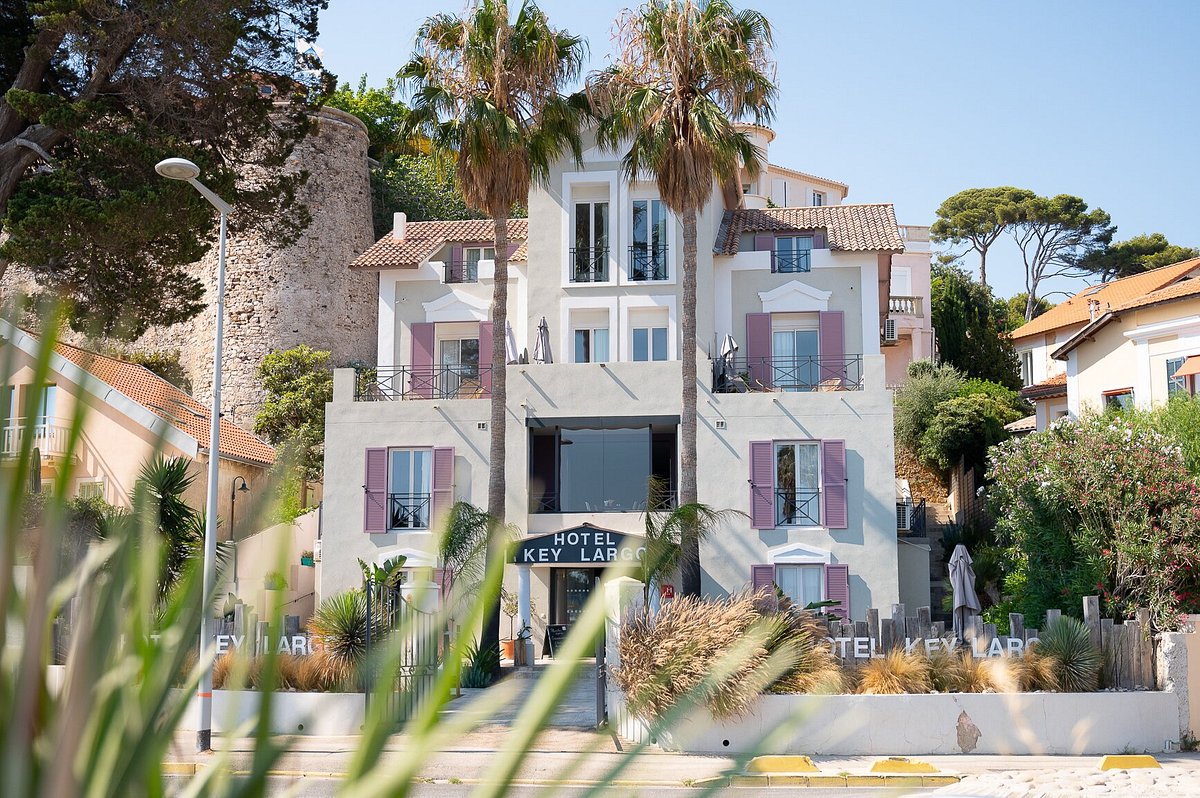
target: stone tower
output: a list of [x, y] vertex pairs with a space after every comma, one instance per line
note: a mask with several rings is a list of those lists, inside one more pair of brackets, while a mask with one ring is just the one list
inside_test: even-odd
[[[222, 404], [227, 418], [249, 430], [265, 396], [258, 382], [257, 367], [269, 352], [303, 344], [332, 353], [333, 366], [356, 360], [373, 361], [376, 349], [377, 279], [374, 274], [352, 272], [347, 265], [374, 242], [367, 157], [368, 133], [358, 118], [334, 108], [316, 111], [317, 129], [296, 147], [286, 169], [305, 168], [311, 175], [296, 197], [310, 210], [312, 221], [294, 244], [278, 249], [252, 230], [233, 234], [228, 238]], [[205, 284], [210, 305], [192, 320], [165, 328], [153, 328], [128, 348], [143, 351], [179, 350], [181, 364], [191, 377], [194, 397], [206, 404], [211, 402], [217, 251], [215, 244], [208, 255], [188, 269]]]

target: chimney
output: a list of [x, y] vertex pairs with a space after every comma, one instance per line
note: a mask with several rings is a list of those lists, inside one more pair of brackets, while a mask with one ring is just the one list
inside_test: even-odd
[[1088, 305], [1089, 319], [1094, 321], [1098, 314], [1100, 305], [1099, 301], [1095, 299], [1088, 299]]
[[393, 238], [397, 240], [404, 240], [406, 233], [407, 218], [405, 212], [396, 212], [394, 215], [394, 224], [392, 234]]

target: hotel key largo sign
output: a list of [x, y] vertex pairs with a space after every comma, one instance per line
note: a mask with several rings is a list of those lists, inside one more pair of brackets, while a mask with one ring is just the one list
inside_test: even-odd
[[519, 565], [539, 566], [580, 565], [602, 566], [613, 562], [636, 562], [641, 560], [645, 555], [644, 537], [603, 529], [586, 523], [576, 527], [523, 539], [514, 544], [512, 562]]

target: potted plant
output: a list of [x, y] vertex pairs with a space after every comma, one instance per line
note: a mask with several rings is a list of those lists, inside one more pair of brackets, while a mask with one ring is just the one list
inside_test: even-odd
[[300, 563], [302, 566], [313, 567], [315, 563], [313, 550], [306, 550], [301, 552], [300, 559]]
[[528, 644], [532, 636], [532, 631], [530, 626], [527, 624], [518, 632], [514, 647], [514, 666], [524, 666], [533, 664], [529, 660], [531, 648]]
[[520, 611], [518, 597], [519, 596], [501, 587], [501, 610], [510, 620], [510, 634], [508, 639], [500, 641], [502, 656], [515, 662], [515, 645], [514, 626], [515, 620]]

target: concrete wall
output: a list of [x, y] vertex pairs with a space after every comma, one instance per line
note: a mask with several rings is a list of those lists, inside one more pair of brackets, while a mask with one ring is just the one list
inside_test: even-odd
[[1185, 631], [1160, 634], [1156, 642], [1156, 685], [1158, 689], [1169, 691], [1178, 698], [1178, 723], [1180, 735], [1188, 734], [1193, 739], [1200, 735], [1200, 615], [1190, 615], [1184, 625]]
[[235, 555], [236, 565], [229, 569], [230, 582], [222, 589], [233, 593], [256, 610], [260, 617], [265, 617], [268, 602], [264, 587], [266, 575], [273, 572], [282, 573], [288, 585], [283, 592], [281, 609], [282, 615], [298, 615], [302, 626], [313, 613], [316, 576], [316, 567], [300, 565], [300, 558], [303, 551], [315, 551], [318, 531], [320, 508], [315, 508], [289, 523], [275, 525], [240, 540], [236, 544]]
[[900, 537], [897, 542], [899, 582], [899, 601], [909, 608], [920, 607], [927, 607], [931, 605], [931, 594], [930, 545], [922, 540], [911, 540]]
[[[365, 695], [361, 693], [317, 693], [277, 692], [271, 695], [269, 734], [313, 736], [346, 736], [359, 735], [365, 726]], [[257, 691], [213, 690], [212, 728], [213, 734], [233, 734], [249, 723], [256, 723], [259, 716], [262, 694]], [[199, 717], [198, 701], [193, 697], [180, 722], [178, 731], [191, 731], [197, 728]], [[183, 700], [182, 691], [175, 691], [177, 700]]]

